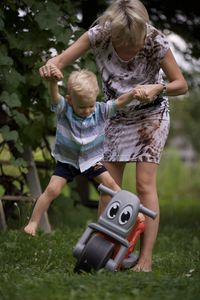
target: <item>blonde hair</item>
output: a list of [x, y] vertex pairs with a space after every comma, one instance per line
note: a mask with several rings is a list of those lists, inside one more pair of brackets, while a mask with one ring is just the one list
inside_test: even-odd
[[94, 73], [88, 70], [84, 69], [83, 69], [79, 71], [73, 71], [70, 75], [68, 79], [67, 84], [68, 93], [73, 96], [73, 95], [78, 96], [84, 97], [88, 99], [96, 99], [96, 98], [99, 93], [99, 88], [96, 76]]
[[108, 25], [111, 32], [112, 41], [119, 46], [130, 46], [137, 47], [143, 44], [147, 31], [147, 24], [149, 21], [149, 16], [147, 11], [145, 7], [141, 1], [137, 0], [114, 0], [111, 4], [106, 10], [96, 21], [99, 25], [106, 29], [107, 25]]

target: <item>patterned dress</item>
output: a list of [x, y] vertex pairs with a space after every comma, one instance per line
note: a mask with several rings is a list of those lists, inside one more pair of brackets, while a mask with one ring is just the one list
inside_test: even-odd
[[[116, 115], [107, 121], [104, 154], [104, 161], [120, 162], [140, 161], [159, 163], [162, 151], [168, 135], [170, 119], [169, 116], [168, 97], [157, 97], [152, 103], [142, 103], [135, 99], [126, 107], [118, 111]], [[124, 93], [132, 89], [139, 84], [151, 84], [163, 82], [160, 66], [160, 62], [164, 57], [169, 48], [169, 44], [165, 36], [159, 31], [149, 24], [147, 26], [147, 34], [144, 46], [131, 60], [127, 61], [122, 60], [117, 54], [112, 44], [109, 31], [102, 31], [98, 25], [89, 29], [88, 33], [92, 50], [102, 78], [105, 101], [115, 98]]]

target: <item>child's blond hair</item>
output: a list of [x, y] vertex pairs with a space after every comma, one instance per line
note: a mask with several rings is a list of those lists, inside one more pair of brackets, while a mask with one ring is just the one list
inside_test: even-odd
[[112, 41], [118, 46], [128, 46], [137, 47], [143, 44], [145, 37], [147, 33], [147, 24], [149, 21], [149, 16], [147, 11], [145, 7], [141, 1], [137, 0], [114, 0], [104, 13], [98, 18], [96, 22], [106, 30], [107, 26], [108, 26], [111, 32]]
[[97, 79], [95, 74], [89, 70], [83, 69], [78, 71], [73, 71], [70, 75], [67, 82], [67, 89], [69, 94], [72, 95], [85, 97], [89, 99], [96, 99], [96, 98], [99, 93], [99, 87]]

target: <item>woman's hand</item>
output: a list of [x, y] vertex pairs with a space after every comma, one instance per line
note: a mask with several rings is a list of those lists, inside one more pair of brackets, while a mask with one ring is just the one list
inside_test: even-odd
[[63, 79], [63, 75], [61, 71], [53, 64], [51, 63], [47, 63], [46, 65], [42, 66], [39, 70], [40, 76], [45, 79], [52, 79], [52, 78], [56, 80], [57, 81], [59, 81]]
[[135, 98], [142, 102], [150, 102], [154, 101], [157, 96], [161, 93], [163, 88], [162, 84], [150, 84], [148, 85], [139, 85], [134, 88]]

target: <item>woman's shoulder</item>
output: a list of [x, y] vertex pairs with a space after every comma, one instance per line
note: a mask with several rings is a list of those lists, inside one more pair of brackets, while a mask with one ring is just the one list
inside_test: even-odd
[[147, 24], [147, 44], [148, 44], [154, 47], [161, 46], [165, 48], [169, 48], [169, 42], [165, 34], [159, 29], [150, 24]]
[[101, 27], [103, 26], [101, 26], [97, 24], [98, 25], [92, 26], [94, 27], [89, 28], [88, 33], [88, 37], [89, 35], [90, 42], [95, 43], [93, 44], [104, 42], [108, 40], [109, 38], [110, 40], [110, 32], [108, 28], [107, 27], [103, 28]]
[[161, 37], [167, 39], [166, 35], [160, 30], [162, 29], [159, 29], [150, 24], [147, 24], [147, 39], [148, 37], [153, 39], [155, 40], [157, 38]]

